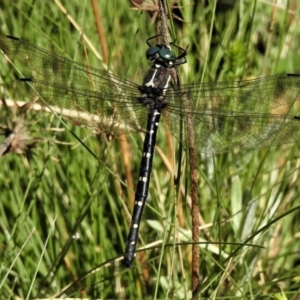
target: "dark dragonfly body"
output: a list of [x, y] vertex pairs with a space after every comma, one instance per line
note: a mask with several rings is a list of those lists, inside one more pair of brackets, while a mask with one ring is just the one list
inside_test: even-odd
[[[38, 75], [41, 79], [25, 78], [15, 80], [14, 87], [19, 94], [48, 107], [53, 111], [78, 122], [101, 130], [110, 134], [121, 134], [129, 132], [145, 132], [145, 137], [131, 226], [127, 242], [124, 258], [125, 266], [130, 267], [134, 259], [139, 226], [148, 191], [158, 124], [162, 113], [171, 131], [180, 141], [184, 141], [190, 133], [186, 131], [187, 120], [183, 117], [188, 114], [193, 123], [195, 141], [198, 153], [215, 154], [230, 151], [236, 148], [255, 149], [300, 141], [300, 118], [293, 113], [293, 104], [300, 99], [300, 74], [284, 74], [243, 81], [180, 85], [179, 89], [170, 89], [171, 77], [171, 69], [186, 62], [186, 51], [178, 46], [179, 56], [175, 56], [168, 46], [161, 44], [151, 47], [148, 39], [149, 48], [146, 55], [153, 63], [145, 77], [142, 86], [114, 75], [105, 70], [99, 70], [50, 53], [26, 41], [10, 36], [0, 35], [0, 51], [11, 60], [15, 59]], [[283, 106], [288, 106], [288, 115], [276, 110]]]
[[186, 62], [186, 52], [182, 49], [180, 56], [176, 57], [166, 45], [157, 45], [154, 47], [150, 47], [147, 52], [146, 55], [149, 60], [154, 61], [152, 66], [144, 78], [143, 85], [139, 88], [142, 94], [141, 101], [144, 105], [148, 106], [148, 117], [146, 134], [143, 149], [138, 182], [135, 195], [134, 209], [132, 217], [132, 221], [130, 231], [127, 239], [127, 243], [124, 256], [124, 264], [127, 268], [131, 266], [135, 256], [136, 245], [138, 237], [139, 226], [149, 189], [149, 183], [152, 166], [154, 149], [156, 142], [157, 131], [162, 111], [168, 105], [165, 101], [165, 93], [171, 79], [170, 69], [178, 65]]

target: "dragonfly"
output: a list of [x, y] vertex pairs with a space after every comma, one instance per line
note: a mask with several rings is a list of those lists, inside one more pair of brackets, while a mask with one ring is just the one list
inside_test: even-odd
[[40, 48], [25, 40], [0, 34], [0, 49], [4, 56], [12, 61], [16, 60], [36, 74], [34, 78], [17, 78], [12, 85], [16, 92], [42, 105], [49, 107], [58, 114], [93, 128], [97, 128], [109, 134], [118, 135], [130, 132], [144, 132], [145, 135], [131, 224], [126, 244], [123, 263], [125, 267], [131, 267], [134, 261], [141, 219], [148, 194], [151, 171], [158, 127], [161, 117], [167, 124], [174, 136], [183, 144], [187, 136], [187, 114], [193, 123], [195, 144], [198, 153], [216, 154], [231, 151], [237, 148], [244, 149], [256, 149], [291, 143], [300, 142], [300, 116], [292, 112], [296, 102], [300, 100], [300, 74], [282, 74], [240, 81], [177, 85], [171, 74], [173, 69], [187, 62], [187, 51], [176, 45], [172, 45], [179, 51], [177, 56], [168, 44], [158, 43], [153, 46], [150, 42], [155, 36], [147, 39], [146, 57], [152, 64], [140, 85], [115, 75], [108, 71], [94, 68], [57, 55]]

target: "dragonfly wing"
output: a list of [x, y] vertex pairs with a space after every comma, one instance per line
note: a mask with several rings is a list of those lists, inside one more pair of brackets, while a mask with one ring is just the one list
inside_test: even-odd
[[119, 134], [131, 131], [141, 131], [147, 120], [147, 111], [140, 102], [141, 96], [138, 85], [114, 75], [105, 70], [99, 70], [83, 64], [78, 63], [60, 56], [55, 55], [21, 39], [0, 35], [0, 48], [12, 61], [17, 60], [32, 72], [35, 78], [15, 80], [14, 87], [17, 94], [30, 100], [39, 102], [43, 106], [47, 106], [51, 110], [75, 121], [92, 127], [96, 127], [108, 133]]
[[[300, 75], [277, 75], [248, 81], [219, 83], [196, 85], [183, 85], [177, 93], [169, 89], [166, 95], [167, 108], [164, 113], [171, 130], [178, 138], [182, 137], [185, 141], [186, 123], [185, 115], [189, 114], [193, 122], [195, 138], [199, 152], [212, 153], [220, 153], [230, 151], [237, 147], [247, 149], [255, 149], [300, 141], [300, 120], [296, 112], [296, 104], [300, 99]], [[180, 137], [180, 121], [184, 130]]]

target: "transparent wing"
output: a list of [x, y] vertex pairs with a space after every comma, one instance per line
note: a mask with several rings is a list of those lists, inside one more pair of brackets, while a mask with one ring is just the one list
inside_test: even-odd
[[108, 71], [96, 69], [53, 54], [42, 49], [26, 41], [12, 37], [0, 35], [0, 48], [12, 61], [17, 60], [23, 65], [34, 72], [34, 79], [27, 80], [21, 79], [15, 81], [14, 86], [18, 94], [31, 100], [36, 101], [45, 106], [51, 106], [52, 110], [71, 119], [76, 122], [99, 128], [108, 133], [118, 134], [130, 131], [137, 131], [144, 130], [147, 119], [147, 109], [140, 104], [139, 97], [141, 97], [138, 85], [111, 74]]
[[[164, 116], [175, 136], [180, 137], [180, 124], [183, 124], [183, 141], [187, 137], [185, 113], [192, 117], [195, 133], [195, 138], [199, 152], [216, 153], [229, 151], [236, 147], [254, 149], [300, 141], [300, 118], [294, 113], [295, 103], [299, 100], [300, 86], [300, 76], [287, 74], [267, 77], [246, 81], [183, 85], [178, 92], [169, 88], [165, 94], [167, 106], [164, 111]], [[55, 111], [81, 123], [100, 128], [109, 133], [121, 133], [131, 131], [144, 130], [148, 111], [139, 101], [140, 93], [138, 85], [120, 78], [105, 71], [100, 70], [54, 55], [27, 42], [19, 39], [0, 35], [0, 48], [11, 60], [16, 59], [33, 71], [37, 73], [37, 79], [16, 81], [15, 87], [23, 96], [59, 109]]]
[[[300, 75], [285, 74], [261, 78], [253, 80], [234, 82], [226, 82], [198, 85], [194, 84], [181, 86], [179, 91], [175, 92], [169, 89], [166, 95], [167, 109], [163, 113], [173, 133], [179, 138], [180, 122], [186, 127], [185, 113], [189, 113], [192, 118], [195, 132], [195, 138], [199, 152], [214, 153], [227, 152], [236, 147], [248, 149], [255, 149], [289, 143], [300, 142], [300, 119], [295, 112], [297, 108], [296, 102], [300, 100]], [[190, 134], [184, 130], [183, 134]]]

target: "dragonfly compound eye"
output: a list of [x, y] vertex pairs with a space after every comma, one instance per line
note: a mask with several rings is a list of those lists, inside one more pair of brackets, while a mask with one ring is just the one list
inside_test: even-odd
[[148, 60], [153, 60], [155, 59], [157, 54], [160, 52], [160, 48], [156, 46], [153, 46], [149, 48], [146, 52], [146, 56]]
[[176, 56], [175, 56], [174, 52], [171, 51], [171, 50], [164, 48], [162, 49], [160, 49], [159, 52], [160, 57], [167, 61], [174, 61], [176, 60]]

